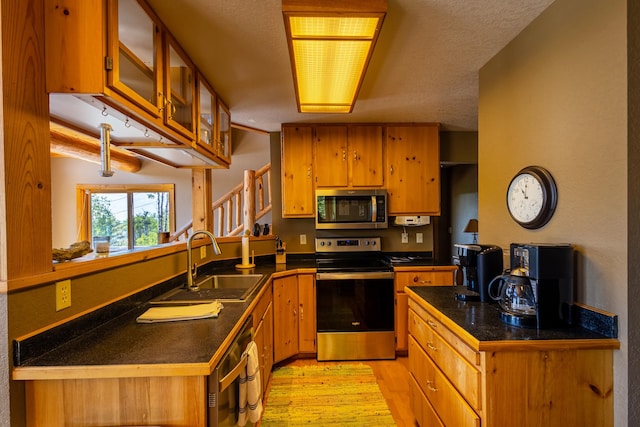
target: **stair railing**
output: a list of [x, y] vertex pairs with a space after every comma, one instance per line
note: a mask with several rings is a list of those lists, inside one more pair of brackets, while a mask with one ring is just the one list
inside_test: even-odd
[[[214, 236], [219, 237], [237, 236], [242, 234], [245, 229], [251, 230], [252, 226], [272, 209], [271, 190], [271, 164], [268, 163], [256, 171], [245, 169], [243, 181], [237, 185], [213, 203], [212, 207], [214, 222]], [[166, 243], [181, 240], [186, 240], [192, 227], [192, 220], [167, 238], [161, 243]]]

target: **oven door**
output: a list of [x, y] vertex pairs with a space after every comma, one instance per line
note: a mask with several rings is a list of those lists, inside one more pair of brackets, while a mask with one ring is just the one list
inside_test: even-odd
[[393, 272], [369, 272], [367, 273], [316, 273], [316, 308], [318, 339], [318, 360], [352, 360], [375, 359], [395, 359], [394, 306], [394, 289]]

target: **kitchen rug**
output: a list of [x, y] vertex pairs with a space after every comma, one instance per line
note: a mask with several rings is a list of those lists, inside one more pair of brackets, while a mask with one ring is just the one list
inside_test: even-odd
[[320, 364], [307, 366], [282, 366], [274, 369], [263, 415], [260, 425], [265, 427], [286, 426], [392, 426], [396, 425], [377, 383], [372, 368], [363, 364], [324, 365]]

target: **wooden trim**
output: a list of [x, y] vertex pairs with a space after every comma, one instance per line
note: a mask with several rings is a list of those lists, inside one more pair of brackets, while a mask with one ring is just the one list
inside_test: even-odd
[[270, 132], [256, 128], [232, 122], [231, 124], [231, 128], [257, 133], [263, 135], [268, 135], [271, 133]]

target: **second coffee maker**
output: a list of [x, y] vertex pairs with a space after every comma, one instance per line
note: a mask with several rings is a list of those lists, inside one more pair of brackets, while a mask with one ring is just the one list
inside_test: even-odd
[[459, 265], [463, 276], [462, 285], [466, 287], [465, 291], [456, 293], [456, 298], [459, 300], [488, 302], [493, 300], [489, 297], [488, 290], [488, 286], [494, 277], [501, 275], [503, 271], [503, 255], [502, 250], [499, 246], [493, 245], [467, 244], [455, 244], [456, 253], [453, 258], [454, 265]]

